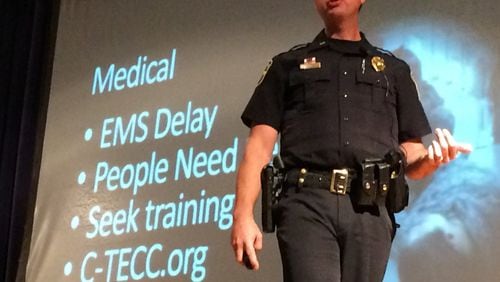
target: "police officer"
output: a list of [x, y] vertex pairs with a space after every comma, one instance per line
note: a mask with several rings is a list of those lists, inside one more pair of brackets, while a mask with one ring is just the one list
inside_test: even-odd
[[[232, 236], [232, 244], [237, 261], [242, 263], [245, 253], [253, 269], [260, 269], [256, 251], [262, 249], [262, 234], [253, 217], [253, 208], [260, 191], [260, 170], [269, 162], [274, 144], [280, 134], [282, 156], [287, 173], [285, 192], [278, 204], [277, 215], [277, 233], [283, 265], [284, 281], [382, 281], [394, 232], [392, 216], [383, 205], [359, 206], [353, 196], [360, 187], [359, 181], [350, 181], [356, 178], [356, 169], [364, 159], [379, 158], [392, 149], [400, 149], [405, 156], [407, 177], [420, 179], [434, 172], [439, 166], [452, 160], [461, 152], [470, 152], [470, 145], [457, 144], [448, 130], [435, 129], [436, 138], [427, 149], [422, 143], [421, 137], [431, 132], [407, 64], [384, 51], [371, 45], [359, 30], [358, 15], [364, 0], [315, 0], [316, 9], [326, 25], [311, 43], [297, 47], [275, 57], [256, 89], [242, 116], [243, 122], [251, 128], [244, 155], [237, 174], [237, 187]], [[331, 171], [344, 171], [345, 189], [327, 189], [337, 178]]]

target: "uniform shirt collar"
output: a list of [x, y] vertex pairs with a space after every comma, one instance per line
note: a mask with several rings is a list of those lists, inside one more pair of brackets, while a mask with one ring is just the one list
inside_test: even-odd
[[361, 41], [351, 41], [329, 38], [326, 34], [324, 28], [314, 39], [311, 47], [314, 49], [328, 47], [341, 53], [348, 54], [354, 54], [363, 55], [368, 54], [373, 52], [374, 48], [368, 41], [365, 36], [362, 32], [360, 33], [361, 37]]

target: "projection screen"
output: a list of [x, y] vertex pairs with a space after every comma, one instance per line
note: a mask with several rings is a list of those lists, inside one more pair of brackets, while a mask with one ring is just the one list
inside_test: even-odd
[[[235, 262], [230, 243], [236, 171], [248, 133], [239, 117], [269, 60], [295, 45], [311, 41], [323, 27], [312, 1], [158, 1], [91, 1], [61, 0], [54, 57], [41, 166], [26, 281], [282, 281], [281, 266], [275, 234], [265, 234], [263, 251], [259, 253], [261, 271], [249, 271]], [[499, 134], [497, 121], [500, 81], [500, 16], [498, 1], [367, 0], [361, 14], [361, 28], [371, 43], [386, 49], [409, 63], [418, 86], [421, 99], [432, 126], [450, 128], [458, 140], [474, 144], [474, 152], [443, 168], [433, 176], [419, 182], [411, 182], [411, 202], [409, 208], [397, 215], [398, 228], [385, 281], [497, 281], [500, 273], [497, 263], [500, 250], [499, 196], [500, 186], [496, 180]], [[256, 205], [255, 214], [259, 220], [260, 205]]]

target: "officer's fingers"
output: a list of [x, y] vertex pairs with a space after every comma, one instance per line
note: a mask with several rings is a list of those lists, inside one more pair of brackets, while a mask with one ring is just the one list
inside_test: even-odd
[[431, 144], [428, 148], [428, 159], [432, 161], [434, 161], [434, 150], [432, 145]]
[[450, 146], [457, 146], [457, 143], [454, 138], [450, 131], [447, 129], [443, 129], [442, 131], [447, 141]]
[[249, 259], [251, 266], [252, 264], [252, 269], [257, 270], [259, 269], [259, 264], [255, 250], [252, 245], [253, 244], [245, 244], [245, 251]]
[[239, 239], [238, 241], [238, 237], [235, 233], [235, 231], [233, 228], [231, 235], [230, 240], [231, 238], [231, 242], [230, 243], [234, 251], [235, 250], [236, 250], [238, 243]]
[[236, 241], [238, 242], [233, 242], [233, 247], [235, 254], [236, 261], [240, 263], [241, 265], [243, 262], [243, 245], [242, 241]]
[[439, 128], [436, 128], [435, 133], [438, 142], [439, 142], [442, 159], [442, 161], [446, 163], [449, 162], [449, 147], [450, 147], [446, 138], [443, 132], [444, 131]]
[[456, 155], [457, 155], [458, 147], [457, 147], [458, 145], [451, 133], [446, 129], [443, 129], [443, 133], [446, 140], [449, 146], [448, 155], [449, 153], [449, 159], [451, 160], [455, 159]]
[[437, 162], [441, 162], [443, 159], [441, 148], [439, 144], [436, 140], [433, 140], [432, 142], [432, 146], [434, 150], [434, 160]]
[[471, 144], [458, 144], [457, 147], [458, 152], [464, 153], [468, 153], [472, 152], [473, 148]]
[[256, 238], [254, 244], [254, 248], [257, 250], [261, 250], [263, 246], [263, 240], [262, 233], [259, 232], [259, 233]]

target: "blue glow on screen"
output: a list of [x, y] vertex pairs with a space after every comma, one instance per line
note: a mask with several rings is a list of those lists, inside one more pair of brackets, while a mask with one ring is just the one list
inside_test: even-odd
[[[462, 155], [454, 162], [442, 168], [425, 184], [423, 189], [415, 188], [416, 183], [409, 183], [413, 187], [410, 206], [407, 210], [397, 215], [397, 222], [401, 224], [394, 242], [385, 282], [408, 281], [404, 277], [419, 276], [418, 273], [405, 273], [402, 258], [427, 248], [424, 254], [434, 254], [425, 261], [418, 261], [418, 265], [412, 265], [414, 271], [422, 266], [430, 266], [437, 260], [450, 260], [449, 254], [467, 257], [477, 257], [478, 250], [487, 242], [495, 242], [487, 236], [492, 236], [491, 211], [497, 204], [500, 190], [495, 178], [496, 159], [500, 156], [500, 151], [494, 142], [493, 132], [495, 127], [492, 108], [490, 84], [493, 70], [498, 57], [488, 49], [487, 41], [471, 40], [471, 31], [460, 27], [455, 23], [431, 22], [427, 19], [411, 23], [406, 22], [387, 31], [383, 36], [383, 47], [409, 63], [413, 77], [418, 85], [420, 97], [433, 129], [439, 127], [450, 128], [458, 141], [470, 143], [475, 149], [471, 155]], [[439, 248], [432, 248], [445, 244], [451, 253], [439, 253]], [[447, 281], [435, 274], [432, 281]], [[467, 270], [449, 268], [449, 272], [463, 272]]]

